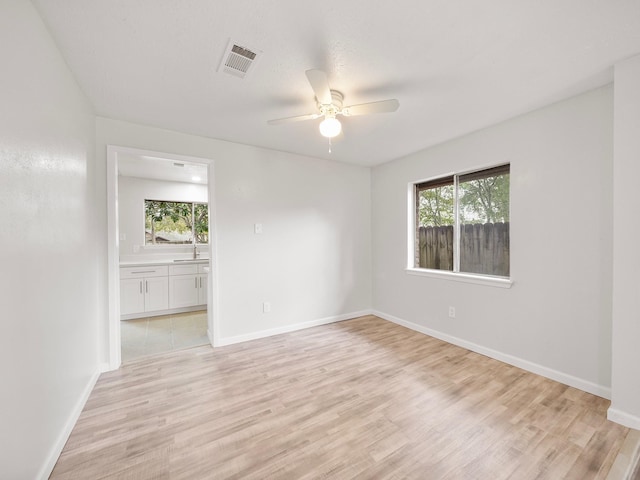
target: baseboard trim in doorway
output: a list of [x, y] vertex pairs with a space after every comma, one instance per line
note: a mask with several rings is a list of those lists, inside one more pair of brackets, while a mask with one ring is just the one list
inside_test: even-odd
[[631, 428], [605, 480], [635, 480], [638, 478], [640, 457], [640, 431], [632, 429]]
[[295, 324], [254, 332], [246, 334], [228, 337], [222, 337], [215, 346], [224, 346], [272, 336], [304, 329], [347, 320], [363, 316], [372, 314], [372, 310], [363, 310], [354, 312], [328, 317]]
[[67, 419], [64, 426], [52, 448], [47, 459], [41, 468], [36, 478], [43, 480], [47, 480], [51, 474], [66, 443], [98, 379], [101, 373], [99, 366], [90, 378], [87, 383], [75, 406]]
[[607, 414], [607, 418], [611, 421], [615, 422], [632, 429], [640, 430], [640, 417], [633, 415], [613, 407], [609, 407]]

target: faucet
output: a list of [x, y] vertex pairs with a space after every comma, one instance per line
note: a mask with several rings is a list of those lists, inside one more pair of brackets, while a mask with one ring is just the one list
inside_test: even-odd
[[193, 258], [194, 260], [197, 259], [200, 254], [197, 249], [197, 246], [195, 242], [194, 241], [193, 248]]

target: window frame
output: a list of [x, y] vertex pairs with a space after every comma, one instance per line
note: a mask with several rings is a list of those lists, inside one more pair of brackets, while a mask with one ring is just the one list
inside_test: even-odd
[[[511, 162], [503, 162], [461, 171], [444, 173], [439, 175], [416, 181], [408, 182], [407, 234], [407, 262], [405, 270], [407, 274], [442, 279], [452, 281], [504, 288], [510, 288], [514, 284], [511, 272], [509, 277], [501, 277], [475, 273], [460, 272], [460, 232], [458, 187], [459, 177], [506, 166], [508, 165], [511, 171]], [[416, 257], [418, 232], [417, 228], [418, 224], [418, 186], [424, 184], [442, 182], [449, 179], [453, 178], [454, 198], [454, 216], [453, 271], [416, 267]], [[508, 207], [511, 209], [511, 200]]]
[[210, 242], [209, 232], [207, 236], [209, 240], [207, 243], [198, 243], [196, 240], [197, 236], [195, 232], [196, 225], [195, 224], [195, 220], [192, 221], [191, 235], [192, 234], [193, 241], [189, 243], [146, 243], [146, 221], [147, 217], [146, 212], [146, 202], [159, 202], [172, 203], [191, 204], [191, 214], [195, 216], [195, 205], [206, 205], [207, 211], [207, 230], [209, 231], [209, 220], [210, 216], [209, 201], [194, 201], [172, 200], [160, 200], [152, 198], [144, 198], [143, 203], [143, 229], [144, 233], [143, 240], [144, 240], [143, 247], [147, 249], [164, 248], [172, 248], [184, 246], [208, 246]]

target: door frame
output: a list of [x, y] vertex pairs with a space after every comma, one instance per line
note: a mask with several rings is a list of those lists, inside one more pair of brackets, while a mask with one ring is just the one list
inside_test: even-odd
[[208, 249], [210, 269], [208, 280], [207, 335], [212, 346], [218, 346], [219, 333], [218, 314], [217, 248], [216, 233], [216, 219], [214, 179], [214, 160], [210, 159], [114, 145], [107, 145], [107, 189], [108, 271], [108, 327], [106, 361], [109, 370], [117, 370], [121, 364], [121, 345], [119, 276], [119, 230], [118, 205], [118, 154], [125, 154], [141, 155], [168, 159], [180, 162], [198, 163], [207, 165], [208, 173], [209, 239]]

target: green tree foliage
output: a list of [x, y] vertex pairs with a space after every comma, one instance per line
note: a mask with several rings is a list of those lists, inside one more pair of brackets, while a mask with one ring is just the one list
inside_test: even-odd
[[208, 243], [208, 204], [194, 204], [194, 229], [196, 237], [196, 243], [201, 243], [203, 244]]
[[476, 223], [488, 223], [509, 222], [509, 174], [502, 174], [489, 177], [477, 179], [466, 182], [461, 182], [459, 186], [460, 220], [461, 224]]
[[453, 225], [454, 219], [454, 198], [453, 185], [447, 185], [420, 191], [418, 196], [419, 208], [419, 226], [436, 226]]
[[158, 244], [158, 232], [163, 231], [175, 231], [183, 233], [187, 230], [185, 223], [179, 224], [180, 217], [177, 213], [176, 202], [171, 202], [151, 200], [145, 200], [145, 226], [151, 235], [151, 244]]
[[[458, 186], [460, 224], [509, 222], [509, 173], [461, 182]], [[419, 191], [418, 199], [418, 217], [419, 227], [454, 225], [454, 186], [452, 184]]]
[[[208, 208], [207, 204], [197, 204], [186, 202], [173, 202], [150, 200], [145, 200], [145, 224], [146, 230], [150, 232], [151, 240], [152, 244], [158, 244], [158, 232], [176, 232], [182, 234], [189, 232], [195, 232], [196, 243], [208, 243]], [[191, 239], [181, 243], [189, 243], [193, 242], [193, 236]]]

